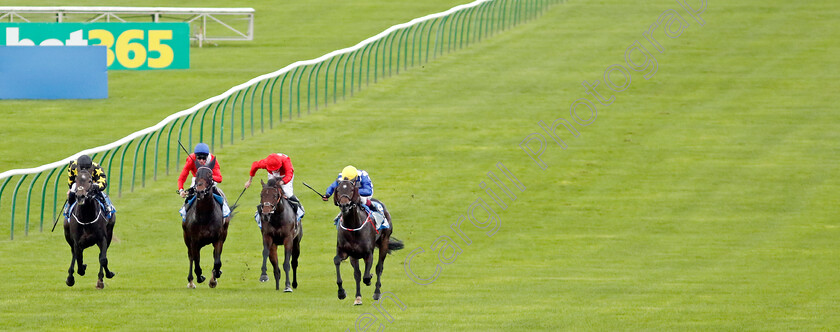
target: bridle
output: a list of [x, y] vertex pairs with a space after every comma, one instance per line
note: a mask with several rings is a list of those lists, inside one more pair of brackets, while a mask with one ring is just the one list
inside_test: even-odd
[[[194, 186], [194, 188], [196, 196], [200, 198], [207, 194], [207, 192], [212, 190], [213, 185], [213, 181], [211, 180], [206, 179], [202, 178], [197, 178], [196, 181], [196, 186]], [[203, 182], [205, 187], [202, 191], [197, 189], [199, 180]], [[204, 166], [200, 166], [196, 172], [196, 174], [203, 168], [210, 170], [212, 175], [212, 169], [209, 169], [211, 168]]]
[[[343, 213], [347, 209], [351, 209], [359, 207], [359, 203], [353, 201], [353, 197], [357, 196], [357, 191], [355, 182], [348, 180], [343, 180], [339, 182], [339, 186], [345, 186], [349, 185], [352, 189], [352, 196], [345, 193], [339, 194], [336, 191], [337, 198], [335, 204], [339, 206]], [[345, 227], [343, 224], [343, 219], [339, 220], [338, 224], [339, 228], [346, 231], [353, 232], [362, 230], [369, 222], [372, 226], [373, 222], [370, 213], [359, 227], [353, 229]], [[341, 199], [346, 197], [350, 203], [346, 204], [340, 204]], [[378, 233], [379, 230], [373, 229]]]
[[[338, 206], [343, 209], [346, 208], [353, 208], [359, 205], [353, 201], [353, 196], [355, 196], [355, 182], [348, 180], [343, 180], [339, 182], [339, 186], [344, 187], [349, 185], [352, 189], [350, 195], [346, 194], [347, 193], [337, 194], [337, 198], [334, 204]], [[349, 203], [342, 205], [340, 202], [342, 198], [347, 198]]]
[[[93, 184], [93, 181], [90, 172], [84, 169], [78, 171], [76, 182], [76, 203], [73, 204], [74, 206], [80, 202], [83, 204], [88, 197], [90, 193], [90, 188]], [[83, 225], [87, 225], [92, 224], [98, 221], [102, 215], [103, 211], [102, 207], [98, 207], [96, 217], [92, 221], [88, 222], [82, 222], [74, 213], [70, 212], [70, 217], [75, 220], [78, 224]], [[87, 179], [86, 184], [79, 181], [83, 179]], [[81, 177], [84, 173], [85, 177]], [[83, 192], [79, 195], [79, 191]]]
[[278, 196], [277, 200], [272, 203], [269, 201], [262, 202], [260, 205], [262, 207], [271, 207], [271, 211], [267, 214], [270, 215], [274, 214], [274, 213], [276, 209], [283, 197], [282, 193], [280, 189], [276, 187], [268, 187], [263, 189], [272, 189], [276, 192], [277, 198]]

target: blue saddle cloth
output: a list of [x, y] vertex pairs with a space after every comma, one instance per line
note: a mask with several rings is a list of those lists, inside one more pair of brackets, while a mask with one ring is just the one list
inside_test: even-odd
[[[103, 211], [106, 219], [111, 219], [112, 217], [117, 211], [107, 196], [105, 196], [105, 200], [110, 208], [106, 207], [102, 202], [97, 199], [96, 201], [97, 203]], [[76, 206], [77, 202], [75, 202], [71, 205], [65, 204], [63, 214], [65, 218], [65, 222], [69, 222], [70, 212]]]
[[[215, 200], [222, 206], [223, 217], [225, 218], [230, 217], [231, 211], [227, 203], [222, 196], [214, 193], [213, 195]], [[182, 222], [185, 222], [186, 215], [186, 211], [194, 202], [196, 198], [194, 196], [178, 211], [182, 218]]]

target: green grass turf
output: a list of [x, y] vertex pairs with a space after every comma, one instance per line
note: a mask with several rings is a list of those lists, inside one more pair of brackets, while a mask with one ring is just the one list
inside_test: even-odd
[[[573, 2], [553, 8], [544, 17], [362, 91], [354, 98], [219, 151], [228, 195], [239, 192], [250, 161], [279, 150], [292, 156], [297, 172], [296, 191], [308, 210], [299, 276], [300, 286], [292, 295], [275, 292], [271, 284], [258, 284], [259, 237], [248, 206], [233, 221], [223, 257], [224, 274], [217, 289], [186, 290], [187, 258], [177, 217], [172, 175], [115, 201], [120, 211], [110, 262], [117, 275], [102, 292], [94, 290], [95, 250], [87, 251], [90, 272], [71, 289], [63, 284], [69, 253], [60, 233], [36, 233], [1, 243], [0, 327], [27, 329], [349, 329], [360, 314], [377, 312], [371, 305], [372, 288], [362, 288], [365, 304], [359, 308], [335, 298], [332, 219], [337, 209], [305, 191], [302, 180], [322, 188], [349, 162], [372, 173], [378, 195], [393, 211], [396, 236], [407, 245], [387, 260], [382, 286], [405, 303], [405, 311], [387, 306], [395, 321], [376, 316], [393, 330], [834, 330], [838, 328], [837, 188], [838, 117], [831, 102], [838, 89], [838, 32], [832, 28], [840, 6], [827, 2], [756, 1], [709, 4], [703, 28], [685, 14], [690, 25], [679, 39], [661, 38], [666, 53], [657, 54], [659, 69], [649, 81], [634, 72], [631, 86], [600, 110], [592, 126], [577, 126], [581, 137], [564, 136], [568, 150], [549, 145], [542, 157], [548, 167], [542, 171], [517, 145], [530, 133], [540, 131], [537, 122], [568, 116], [570, 102], [585, 96], [580, 81], [600, 80], [605, 67], [623, 61], [624, 51], [664, 10], [678, 6], [671, 0], [629, 4], [621, 1]], [[492, 237], [467, 223], [464, 228], [473, 244], [466, 246], [449, 228], [478, 196], [490, 202], [478, 185], [500, 161], [527, 187], [504, 211], [494, 205], [502, 226]], [[411, 265], [420, 276], [432, 275], [437, 260], [429, 245], [443, 234], [454, 239], [463, 251], [429, 286], [416, 285], [405, 274], [402, 263], [412, 249], [425, 248]], [[242, 200], [255, 205], [257, 191], [248, 190]], [[343, 264], [345, 286], [352, 285], [349, 264]]]

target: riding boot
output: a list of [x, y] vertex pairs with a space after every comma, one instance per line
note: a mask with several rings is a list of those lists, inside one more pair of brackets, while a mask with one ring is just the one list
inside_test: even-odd
[[66, 206], [65, 204], [64, 209], [63, 215], [64, 214], [66, 218], [69, 214], [69, 210], [71, 206], [75, 203], [76, 199], [75, 193], [72, 192], [68, 194]]
[[301, 203], [296, 196], [293, 195], [287, 199], [291, 202], [296, 216], [296, 220], [301, 220], [305, 213], [305, 211]]

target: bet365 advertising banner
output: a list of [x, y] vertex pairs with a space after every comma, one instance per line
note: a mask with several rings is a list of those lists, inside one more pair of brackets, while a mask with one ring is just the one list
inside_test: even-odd
[[188, 69], [190, 48], [189, 23], [0, 23], [0, 46], [71, 46], [102, 45], [107, 47], [107, 65], [109, 70]]

